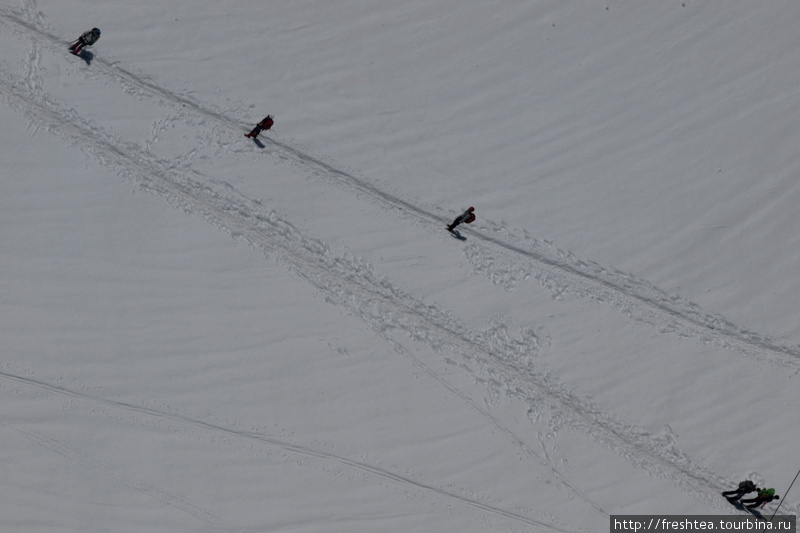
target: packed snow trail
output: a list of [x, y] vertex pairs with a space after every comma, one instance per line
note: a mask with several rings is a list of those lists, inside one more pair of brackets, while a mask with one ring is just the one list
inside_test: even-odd
[[[800, 346], [784, 345], [762, 334], [742, 328], [719, 315], [709, 313], [690, 301], [666, 293], [648, 282], [612, 268], [607, 268], [553, 248], [527, 236], [519, 237], [516, 233], [483, 218], [479, 228], [495, 234], [506, 233], [505, 239], [472, 229], [466, 230], [474, 242], [482, 243], [477, 257], [488, 257], [500, 253], [512, 257], [511, 263], [527, 262], [525, 277], [531, 273], [551, 290], [560, 294], [565, 292], [608, 302], [640, 322], [655, 327], [664, 333], [685, 335], [757, 357], [788, 368], [795, 373], [800, 373]], [[416, 203], [385, 191], [380, 187], [337, 168], [273, 136], [265, 136], [261, 140], [272, 147], [278, 156], [302, 167], [312, 175], [332, 181], [357, 194], [367, 197], [381, 207], [400, 211], [405, 215], [439, 231], [448, 214], [437, 214]], [[144, 98], [154, 98], [162, 104], [174, 106], [209, 120], [231, 133], [241, 134], [242, 127], [239, 122], [194, 100], [151, 82], [119, 65], [96, 55], [92, 70], [110, 77], [132, 94]], [[9, 8], [0, 8], [0, 19], [39, 41], [43, 40], [60, 49], [64, 43], [62, 39], [26, 20]], [[487, 260], [476, 265], [476, 269], [484, 271], [491, 279], [503, 279], [507, 273], [494, 270], [496, 262]]]

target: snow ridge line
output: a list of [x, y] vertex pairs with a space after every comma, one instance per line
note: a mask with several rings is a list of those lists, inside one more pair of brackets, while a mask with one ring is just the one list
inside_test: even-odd
[[204, 509], [188, 502], [174, 494], [164, 491], [144, 482], [134, 481], [122, 476], [110, 466], [93, 459], [83, 451], [74, 448], [52, 437], [46, 435], [25, 430], [19, 430], [24, 436], [39, 446], [73, 461], [84, 467], [97, 471], [109, 477], [126, 489], [138, 492], [157, 500], [165, 505], [176, 508], [201, 521], [219, 531], [234, 533], [244, 531], [243, 529], [235, 527]]
[[[103, 405], [114, 410], [129, 412], [179, 425], [223, 435], [229, 438], [245, 439], [280, 448], [290, 453], [336, 463], [402, 485], [411, 487], [420, 492], [459, 503], [476, 510], [535, 527], [547, 531], [570, 533], [569, 531], [535, 519], [489, 505], [476, 500], [435, 487], [366, 463], [278, 439], [265, 434], [238, 430], [172, 413], [165, 412], [151, 408], [94, 396], [59, 386], [1, 371], [0, 378], [42, 391], [74, 400]], [[128, 488], [142, 492], [167, 504], [178, 508], [212, 525], [231, 527], [226, 523], [205, 511], [174, 496], [142, 483], [133, 483], [122, 479], [109, 468], [93, 461], [83, 452], [70, 447], [52, 438], [29, 431], [20, 430], [27, 438], [48, 449], [88, 467], [103, 471]]]
[[172, 163], [151, 157], [138, 146], [118, 139], [98, 127], [87, 124], [71, 110], [58, 108], [50, 102], [40, 103], [26, 97], [24, 88], [0, 81], [0, 94], [14, 107], [40, 123], [49, 131], [60, 135], [143, 189], [166, 199], [171, 205], [201, 216], [216, 226], [285, 264], [325, 295], [326, 300], [364, 321], [389, 342], [391, 331], [400, 331], [440, 353], [455, 353], [464, 360], [475, 362], [506, 388], [507, 392], [533, 405], [544, 403], [559, 417], [638, 467], [657, 477], [666, 478], [716, 505], [716, 494], [726, 481], [694, 463], [671, 442], [665, 443], [634, 426], [623, 422], [572, 392], [564, 385], [533, 368], [529, 354], [520, 353], [518, 344], [502, 338], [490, 337], [471, 331], [448, 313], [404, 293], [373, 273], [371, 265], [360, 259], [332, 254], [325, 243], [307, 236], [273, 212], [265, 213], [259, 203], [243, 196], [231, 187], [191, 170], [181, 170]]
[[[767, 336], [738, 326], [720, 315], [709, 313], [693, 302], [670, 295], [646, 281], [612, 268], [605, 268], [593, 262], [580, 260], [571, 254], [556, 250], [526, 236], [522, 245], [464, 228], [466, 232], [489, 248], [529, 261], [534, 268], [546, 270], [549, 274], [547, 283], [559, 285], [558, 293], [571, 292], [608, 302], [641, 323], [656, 327], [663, 333], [676, 333], [714, 343], [725, 348], [733, 348], [743, 353], [766, 359], [800, 373], [800, 346], [782, 344]], [[415, 203], [388, 192], [364, 179], [359, 178], [274, 137], [265, 137], [263, 141], [278, 149], [281, 156], [300, 165], [318, 177], [326, 177], [385, 208], [399, 209], [407, 216], [438, 228], [443, 224], [443, 218]], [[211, 110], [193, 99], [176, 93], [147, 80], [113, 62], [95, 56], [93, 63], [99, 65], [106, 74], [125, 86], [130, 91], [187, 109], [231, 131], [241, 133], [241, 124], [223, 113]], [[58, 37], [21, 18], [11, 10], [0, 8], [0, 15], [20, 28], [60, 47], [63, 43]], [[489, 222], [487, 226], [478, 226], [496, 233], [504, 231], [514, 238], [507, 229]], [[658, 315], [669, 317], [671, 324], [664, 326]], [[489, 270], [490, 279], [499, 273]], [[576, 290], [576, 284], [584, 287]], [[636, 307], [637, 313], [630, 313]]]

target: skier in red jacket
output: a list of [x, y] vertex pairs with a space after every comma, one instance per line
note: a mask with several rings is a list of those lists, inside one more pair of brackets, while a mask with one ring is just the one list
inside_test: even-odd
[[253, 130], [245, 135], [246, 137], [256, 139], [262, 130], [268, 130], [273, 126], [274, 122], [270, 114], [256, 125]]
[[469, 224], [473, 222], [476, 218], [474, 214], [474, 207], [469, 207], [466, 211], [457, 217], [451, 224], [447, 226], [447, 229], [452, 232], [457, 226], [463, 223]]

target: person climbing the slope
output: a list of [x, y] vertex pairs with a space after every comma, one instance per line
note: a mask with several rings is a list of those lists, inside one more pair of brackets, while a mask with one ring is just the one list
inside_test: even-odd
[[768, 489], [761, 489], [758, 493], [758, 495], [754, 498], [740, 500], [742, 504], [749, 504], [751, 505], [746, 505], [747, 509], [754, 509], [758, 507], [762, 507], [766, 504], [774, 500], [778, 500], [779, 496], [775, 494], [775, 488], [770, 488]]
[[473, 222], [476, 218], [474, 214], [474, 207], [469, 207], [466, 211], [457, 217], [451, 224], [447, 226], [448, 231], [452, 231], [459, 225], [463, 223], [469, 224]]
[[734, 490], [722, 492], [722, 495], [726, 497], [729, 501], [737, 501], [746, 494], [756, 491], [761, 490], [750, 480], [746, 480], [739, 483], [738, 488]]
[[101, 33], [98, 28], [94, 28], [84, 33], [70, 45], [69, 50], [75, 55], [79, 55], [82, 50], [85, 46], [92, 46], [100, 37]]
[[269, 115], [266, 117], [254, 127], [252, 131], [244, 135], [247, 136], [245, 137], [256, 139], [261, 132], [261, 131], [270, 129], [274, 123], [271, 115]]

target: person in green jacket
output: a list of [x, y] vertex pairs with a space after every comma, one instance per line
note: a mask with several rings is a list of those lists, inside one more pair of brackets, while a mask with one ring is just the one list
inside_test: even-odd
[[745, 506], [749, 509], [754, 509], [762, 506], [774, 500], [778, 500], [779, 496], [775, 494], [775, 490], [776, 489], [772, 488], [760, 490], [755, 498], [745, 499], [741, 500], [742, 504], [751, 504]]

